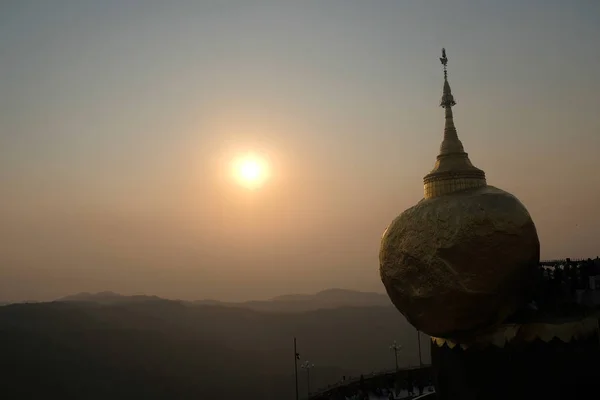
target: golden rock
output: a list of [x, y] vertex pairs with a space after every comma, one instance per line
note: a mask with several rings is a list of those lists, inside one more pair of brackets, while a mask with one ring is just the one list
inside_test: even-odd
[[529, 300], [539, 259], [540, 245], [535, 226], [529, 213], [517, 198], [507, 192], [487, 185], [485, 173], [472, 164], [458, 137], [451, 108], [456, 104], [448, 82], [446, 69], [448, 58], [443, 50], [444, 82], [441, 105], [445, 110], [444, 138], [433, 170], [424, 177], [424, 199], [395, 219], [383, 235], [380, 252], [380, 275], [389, 297], [402, 314], [418, 329], [432, 336], [457, 339], [467, 337], [494, 327], [501, 323]]
[[394, 304], [417, 329], [432, 336], [454, 338], [489, 328], [502, 322], [528, 300], [533, 287], [540, 249], [536, 228], [528, 212], [517, 198], [506, 192], [491, 186], [486, 186], [423, 200], [397, 217], [383, 235], [380, 253], [380, 274], [388, 295]]

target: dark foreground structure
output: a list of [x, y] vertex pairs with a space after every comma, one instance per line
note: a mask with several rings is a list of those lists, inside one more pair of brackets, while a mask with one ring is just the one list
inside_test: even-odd
[[600, 258], [593, 260], [563, 260], [540, 262], [533, 300], [499, 326], [486, 334], [481, 333], [468, 345], [441, 338], [432, 339], [432, 371], [438, 399], [505, 399], [509, 398], [542, 399], [597, 398], [600, 394], [600, 347], [598, 298], [600, 294], [600, 286], [595, 283], [600, 280]]
[[438, 399], [551, 399], [596, 398], [599, 394], [600, 371], [599, 364], [600, 357], [597, 316], [583, 319], [575, 318], [569, 321], [547, 323], [539, 322], [515, 325], [506, 325], [494, 333], [497, 337], [473, 346], [466, 347], [440, 339], [432, 341], [432, 359], [434, 380]]

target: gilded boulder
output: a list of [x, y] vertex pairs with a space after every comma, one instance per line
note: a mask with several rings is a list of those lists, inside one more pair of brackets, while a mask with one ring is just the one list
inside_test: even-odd
[[536, 228], [528, 211], [516, 197], [491, 185], [473, 189], [460, 191], [442, 196], [425, 199], [404, 212], [393, 221], [383, 235], [380, 251], [380, 275], [389, 297], [401, 313], [419, 330], [433, 336], [451, 338], [467, 336], [498, 325], [530, 299], [540, 252], [540, 246]]

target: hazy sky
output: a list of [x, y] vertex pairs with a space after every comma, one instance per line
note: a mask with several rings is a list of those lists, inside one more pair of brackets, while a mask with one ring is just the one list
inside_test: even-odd
[[[383, 291], [378, 272], [378, 247], [382, 232], [396, 215], [423, 198], [422, 177], [432, 170], [442, 137], [444, 111], [439, 107], [442, 85], [440, 48], [448, 48], [450, 82], [458, 102], [454, 115], [459, 134], [473, 163], [487, 173], [488, 183], [512, 192], [529, 208], [540, 234], [543, 258], [600, 256], [600, 122], [598, 100], [600, 89], [600, 2], [596, 0], [421, 1], [147, 0], [3, 0], [0, 11], [0, 300], [51, 299], [75, 292], [111, 290], [127, 294], [148, 293], [172, 298], [241, 300], [335, 287]], [[267, 153], [274, 176], [261, 190], [247, 191], [227, 176], [232, 155], [247, 150]]]

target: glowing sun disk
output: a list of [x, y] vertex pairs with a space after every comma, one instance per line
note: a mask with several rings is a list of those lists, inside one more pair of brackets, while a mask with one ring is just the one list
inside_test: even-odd
[[268, 165], [265, 159], [253, 154], [248, 154], [237, 159], [234, 163], [234, 174], [241, 185], [252, 189], [260, 187], [264, 183], [268, 176]]

